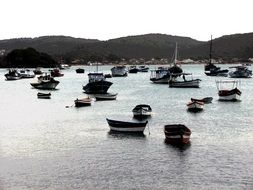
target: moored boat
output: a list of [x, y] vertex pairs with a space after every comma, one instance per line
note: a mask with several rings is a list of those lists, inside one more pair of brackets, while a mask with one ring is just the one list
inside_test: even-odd
[[89, 81], [84, 87], [83, 85], [83, 90], [88, 94], [106, 94], [108, 90], [113, 83], [105, 80], [105, 75], [104, 77], [103, 73], [89, 73], [88, 75]]
[[129, 73], [138, 73], [139, 71], [139, 69], [135, 66], [130, 66], [128, 70]]
[[148, 72], [149, 71], [149, 67], [145, 65], [142, 65], [138, 67], [139, 72]]
[[206, 104], [212, 103], [213, 98], [211, 97], [206, 97], [201, 99], [191, 98], [192, 103], [194, 101], [202, 102]]
[[75, 105], [75, 107], [78, 107], [91, 106], [92, 102], [92, 99], [89, 97], [85, 98], [79, 99], [78, 98], [74, 101]]
[[128, 73], [126, 66], [122, 65], [118, 65], [120, 66], [114, 66], [111, 70], [113, 78], [114, 77], [123, 77], [127, 76], [127, 71]]
[[33, 71], [35, 75], [40, 75], [44, 73], [42, 72], [40, 67], [38, 67], [34, 70]]
[[31, 73], [32, 72], [28, 69], [24, 69], [20, 70], [20, 72], [21, 78], [25, 78], [23, 79], [30, 78], [34, 78], [35, 76], [35, 74]]
[[21, 76], [19, 72], [15, 69], [9, 69], [8, 73], [5, 74], [6, 80], [17, 80], [21, 79]]
[[94, 98], [98, 101], [114, 100], [116, 100], [118, 94], [116, 93], [108, 93], [104, 94], [93, 94]]
[[44, 93], [38, 92], [37, 95], [38, 98], [41, 99], [50, 99], [51, 97], [51, 93]]
[[56, 87], [59, 83], [59, 81], [56, 81], [54, 78], [47, 74], [43, 75], [42, 75], [38, 77], [38, 81], [33, 83], [30, 83], [32, 87], [33, 86], [35, 88], [40, 89], [51, 90], [56, 88]]
[[143, 133], [148, 122], [149, 121], [139, 122], [130, 122], [114, 120], [106, 118], [107, 121], [111, 131], [123, 132], [134, 133]]
[[192, 101], [188, 103], [187, 102], [187, 107], [188, 111], [193, 112], [199, 112], [203, 110], [204, 104], [203, 102], [196, 101]]
[[[225, 80], [227, 81], [216, 81], [216, 83], [218, 91], [219, 101], [236, 101], [240, 100], [241, 92], [238, 88], [238, 86], [240, 83], [240, 81], [231, 81]], [[224, 86], [227, 84], [232, 85], [232, 87], [230, 86], [231, 87]]]
[[238, 66], [228, 67], [232, 70], [229, 73], [229, 77], [232, 78], [251, 78], [252, 76], [252, 70], [248, 70], [250, 69], [248, 67], [244, 65], [242, 65]]
[[80, 74], [85, 72], [85, 69], [79, 68], [77, 70], [76, 68], [76, 73]]
[[142, 118], [151, 116], [152, 110], [152, 109], [149, 105], [143, 104], [142, 104], [135, 106], [135, 108], [131, 111], [133, 112], [133, 116], [138, 118]]
[[[169, 83], [169, 87], [182, 88], [199, 88], [201, 79], [193, 79], [192, 74], [190, 73], [184, 73], [177, 75], [173, 75], [170, 79], [168, 83]], [[190, 79], [186, 79], [185, 75], [186, 76], [191, 76], [191, 78]]]
[[154, 83], [159, 84], [168, 84], [168, 82], [170, 78], [170, 73], [169, 68], [164, 67], [160, 67], [160, 68], [153, 70], [151, 70], [150, 80]]
[[191, 134], [191, 130], [189, 128], [182, 124], [173, 124], [169, 125], [166, 125], [164, 126], [165, 140], [166, 143], [178, 145], [187, 144], [189, 143]]
[[65, 75], [61, 73], [59, 69], [55, 68], [56, 69], [51, 70], [51, 76], [54, 77], [61, 77]]

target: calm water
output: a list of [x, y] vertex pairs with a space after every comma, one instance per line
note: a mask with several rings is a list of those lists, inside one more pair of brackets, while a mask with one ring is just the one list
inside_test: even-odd
[[[29, 83], [36, 79], [30, 79], [15, 81], [5, 81], [4, 75], [5, 69], [0, 70], [0, 189], [112, 189], [244, 189], [253, 189], [253, 79], [241, 79], [242, 102], [233, 103], [218, 102], [215, 78], [205, 76], [201, 65], [191, 65], [183, 67], [184, 71], [191, 72], [202, 80], [200, 89], [174, 89], [164, 85], [152, 84], [149, 80], [150, 73], [129, 74], [127, 78], [113, 78], [109, 80], [114, 83], [108, 92], [118, 92], [118, 97], [116, 101], [96, 102], [90, 107], [77, 108], [73, 107], [65, 108], [72, 105], [74, 100], [86, 96], [82, 91], [82, 85], [87, 84], [87, 72], [95, 70], [95, 67], [86, 67], [86, 74], [75, 74], [76, 67], [63, 71], [65, 77], [59, 78], [58, 90], [53, 91], [51, 100], [36, 99], [38, 90], [32, 89]], [[134, 106], [141, 103], [150, 104], [154, 112], [143, 137], [111, 134], [105, 118], [132, 120], [132, 110]], [[188, 147], [180, 148], [164, 144], [163, 125], [173, 123], [184, 123], [192, 130], [191, 143]], [[191, 97], [200, 98], [210, 96], [214, 98], [213, 103], [206, 105], [202, 113], [193, 114], [186, 111], [186, 104]], [[110, 66], [103, 66], [98, 69], [106, 73], [110, 72]]]

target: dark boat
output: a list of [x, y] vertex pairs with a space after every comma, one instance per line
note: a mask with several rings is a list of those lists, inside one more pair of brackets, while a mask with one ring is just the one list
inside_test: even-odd
[[184, 125], [180, 124], [174, 124], [170, 125], [165, 125], [164, 128], [165, 138], [165, 142], [171, 144], [180, 145], [189, 143], [190, 140], [191, 130]]
[[55, 68], [56, 69], [51, 70], [51, 76], [54, 77], [61, 77], [65, 75], [61, 73], [59, 69]]
[[92, 99], [88, 97], [89, 98], [77, 99], [74, 101], [75, 105], [75, 107], [78, 107], [91, 106], [92, 100]]
[[105, 80], [103, 73], [89, 73], [88, 75], [89, 79], [89, 83], [84, 86], [83, 85], [83, 90], [88, 94], [106, 94], [108, 90], [113, 83]]
[[6, 75], [5, 73], [6, 80], [17, 80], [21, 79], [21, 76], [19, 72], [15, 69], [9, 69], [8, 73]]
[[148, 122], [149, 121], [141, 122], [127, 122], [123, 121], [113, 120], [106, 118], [107, 121], [111, 131], [123, 132], [130, 133], [143, 133]]
[[79, 68], [77, 70], [76, 68], [76, 73], [80, 74], [85, 72], [85, 69]]
[[43, 99], [50, 99], [51, 97], [51, 93], [44, 93], [38, 92], [37, 95], [38, 98]]
[[130, 66], [128, 70], [129, 73], [138, 73], [139, 71], [139, 69], [135, 66]]
[[148, 67], [145, 65], [141, 65], [141, 67], [140, 65], [138, 69], [139, 71], [140, 72], [148, 72], [149, 71], [149, 67]]
[[111, 93], [107, 93], [105, 94], [93, 94], [93, 95], [97, 101], [101, 101], [112, 100], [116, 100], [118, 94], [116, 92], [115, 94]]
[[105, 74], [104, 77], [107, 78], [112, 78], [112, 75], [110, 74]]
[[191, 98], [191, 101], [195, 101], [202, 102], [206, 104], [212, 103], [213, 98], [211, 97], [206, 97], [202, 99], [199, 99]]
[[228, 71], [230, 70], [226, 69], [221, 70], [221, 69], [222, 68], [218, 67], [212, 63], [212, 35], [211, 37], [210, 46], [209, 59], [209, 63], [205, 65], [204, 70], [205, 70], [205, 74], [208, 76], [220, 76], [227, 77], [228, 75]]
[[133, 112], [133, 116], [137, 118], [143, 118], [151, 116], [152, 110], [152, 109], [149, 105], [143, 104], [142, 104], [135, 106], [135, 108], [131, 111]]

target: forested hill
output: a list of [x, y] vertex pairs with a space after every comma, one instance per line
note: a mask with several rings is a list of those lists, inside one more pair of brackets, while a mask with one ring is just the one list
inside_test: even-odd
[[[54, 57], [59, 57], [59, 56], [70, 59], [70, 60], [84, 58], [85, 60], [93, 56], [102, 58], [110, 56], [114, 56], [122, 58], [144, 58], [148, 59], [153, 57], [168, 58], [172, 57], [176, 42], [178, 43], [178, 47], [181, 59], [186, 58], [199, 59], [208, 58], [209, 54], [209, 48], [210, 42], [204, 42], [195, 40], [188, 37], [184, 37], [161, 34], [148, 34], [144, 35], [132, 36], [118, 38], [105, 41], [101, 41], [94, 39], [89, 39], [75, 38], [63, 36], [47, 36], [35, 38], [28, 38], [4, 40], [0, 40], [0, 50], [4, 49], [8, 52], [14, 49], [17, 49], [31, 47], [39, 51], [47, 53]], [[213, 57], [226, 59], [239, 58], [247, 59], [253, 57], [253, 33], [247, 33], [245, 34], [237, 34], [224, 36], [213, 40]]]

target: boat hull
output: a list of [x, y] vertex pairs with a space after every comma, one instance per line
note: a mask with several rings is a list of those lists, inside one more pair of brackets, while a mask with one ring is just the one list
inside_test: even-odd
[[220, 90], [218, 93], [219, 97], [219, 101], [237, 101], [239, 100], [241, 95], [241, 91], [236, 88], [235, 89], [229, 90]]
[[73, 102], [75, 103], [75, 107], [82, 107], [91, 106], [92, 102], [91, 104], [92, 101], [89, 99], [77, 99]]
[[53, 81], [55, 82], [48, 81], [50, 82], [42, 82], [34, 83], [30, 83], [31, 85], [32, 86], [37, 89], [41, 89], [50, 90], [57, 88], [56, 87], [59, 83], [59, 81]]
[[149, 121], [134, 123], [136, 122], [129, 122], [119, 121], [107, 119], [107, 121], [111, 131], [121, 132], [134, 133], [143, 133], [148, 122]]
[[203, 102], [194, 101], [187, 104], [188, 111], [194, 112], [198, 112], [203, 110], [204, 104]]
[[83, 86], [83, 91], [84, 89], [85, 93], [90, 94], [106, 94], [108, 90], [113, 83], [108, 81], [97, 81], [93, 82], [89, 82], [87, 85]]
[[112, 100], [116, 100], [117, 96], [117, 92], [116, 94], [112, 94], [108, 93], [106, 94], [95, 94], [93, 95], [97, 101], [101, 101]]
[[51, 97], [51, 93], [38, 93], [37, 96], [39, 99], [50, 99]]
[[178, 145], [187, 144], [190, 142], [191, 130], [184, 125], [179, 124], [175, 124], [173, 125], [166, 125], [164, 126], [165, 140], [166, 143]]
[[169, 87], [180, 88], [199, 88], [200, 82], [200, 80], [198, 79], [194, 80], [186, 81], [176, 81], [170, 80], [169, 83]]

